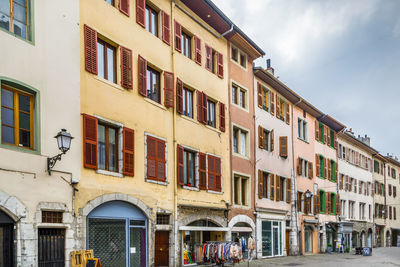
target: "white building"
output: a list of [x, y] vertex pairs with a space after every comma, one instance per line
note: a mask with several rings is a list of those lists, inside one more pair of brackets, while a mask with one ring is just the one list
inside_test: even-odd
[[[61, 266], [68, 266], [70, 250], [74, 248], [74, 220], [73, 203], [74, 189], [73, 181], [79, 180], [81, 162], [80, 141], [80, 114], [79, 17], [79, 1], [60, 1], [2, 0], [0, 6], [0, 51], [1, 121], [0, 144], [0, 245], [0, 266], [38, 266], [51, 260]], [[55, 165], [50, 176], [47, 170], [47, 159], [60, 153], [54, 136], [64, 128], [75, 137], [70, 150]], [[50, 235], [55, 242], [45, 242]]]

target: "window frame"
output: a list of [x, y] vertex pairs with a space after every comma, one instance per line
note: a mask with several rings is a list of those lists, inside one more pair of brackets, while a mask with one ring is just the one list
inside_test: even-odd
[[[100, 77], [98, 71], [97, 76], [110, 82], [117, 84], [117, 48], [113, 45], [102, 39], [98, 37], [97, 40], [96, 46], [98, 50], [98, 48], [99, 42], [103, 47], [103, 69], [104, 67], [103, 73], [104, 77]], [[107, 48], [111, 49], [113, 52], [113, 81], [109, 80], [108, 77], [108, 63]], [[100, 62], [98, 59], [100, 53], [98, 51], [97, 53], [97, 61], [98, 67], [97, 65], [98, 70], [100, 69]]]
[[[160, 104], [162, 103], [161, 88], [161, 71], [157, 69], [148, 63], [147, 62], [146, 77], [146, 98]], [[155, 74], [156, 76], [156, 83], [158, 86], [157, 91], [158, 89], [158, 99], [156, 100], [151, 97], [152, 96], [154, 95], [153, 90], [154, 92], [154, 88], [151, 88], [151, 92], [149, 95], [149, 90], [148, 85], [152, 86], [153, 84], [153, 75], [149, 75], [149, 73], [151, 74]]]
[[[230, 60], [237, 64], [239, 66], [243, 69], [247, 71], [248, 61], [247, 63], [248, 58], [247, 53], [246, 53], [242, 50], [233, 44], [231, 42], [230, 59]], [[236, 50], [237, 54], [237, 58], [235, 60], [233, 50]], [[242, 65], [242, 64], [242, 56], [244, 56], [244, 61], [243, 59], [244, 65]]]
[[[145, 180], [146, 182], [155, 183], [163, 185], [167, 185], [168, 183], [168, 151], [168, 147], [167, 140], [165, 139], [149, 133], [145, 132], [144, 137], [145, 135], [145, 166], [144, 170], [145, 174]], [[148, 139], [149, 137], [153, 139], [157, 142], [158, 141], [163, 141], [164, 143], [164, 174], [165, 178], [160, 180], [157, 176], [156, 178], [150, 177], [148, 175], [148, 145]], [[157, 163], [160, 161], [156, 160], [155, 159], [156, 170], [156, 174], [158, 177], [157, 165]], [[158, 154], [157, 147], [155, 150], [156, 158], [158, 159], [157, 152]]]
[[[184, 84], [183, 83], [182, 90], [182, 102], [183, 100], [182, 107], [182, 115], [186, 116], [193, 119], [194, 117], [194, 97], [195, 91], [191, 89]], [[191, 94], [191, 104], [190, 111], [188, 114], [188, 97], [189, 93], [188, 92], [192, 93]], [[191, 117], [190, 115], [191, 113]]]
[[[207, 125], [211, 127], [216, 128], [217, 123], [216, 122], [216, 110], [217, 102], [208, 98], [207, 99]], [[214, 115], [212, 119], [211, 116], [211, 107], [213, 103], [213, 111], [214, 109], [213, 115]], [[213, 120], [210, 120], [211, 119]]]
[[[6, 15], [9, 19], [9, 25], [8, 29], [6, 29], [2, 27], [0, 27], [0, 31], [1, 30], [10, 34], [11, 34], [16, 37], [26, 41], [30, 43], [33, 43], [33, 27], [32, 27], [34, 23], [32, 10], [32, 0], [26, 0], [25, 13], [25, 18], [26, 22], [25, 26], [26, 28], [25, 33], [25, 37], [21, 36], [14, 32], [14, 20], [18, 21], [19, 22], [18, 20], [14, 19], [14, 0], [5, 0], [9, 2], [9, 12], [8, 14], [2, 13], [0, 13]], [[16, 4], [20, 6], [19, 2]]]
[[[160, 20], [159, 16], [160, 12], [150, 5], [149, 5], [146, 0], [145, 5], [144, 14], [145, 16], [145, 30], [149, 32], [153, 35], [157, 37], [159, 37]], [[156, 26], [155, 32], [156, 30], [155, 34], [152, 30], [153, 30], [152, 15], [154, 15], [155, 13], [156, 21], [155, 28]], [[150, 23], [146, 23], [147, 22], [146, 19], [148, 16], [148, 22]]]
[[[193, 51], [192, 46], [192, 42], [193, 36], [192, 36], [183, 29], [182, 28], [181, 35], [181, 50], [183, 55], [190, 59], [192, 59], [192, 53]], [[188, 44], [188, 47], [186, 47], [186, 44]], [[187, 43], [186, 41], [187, 39]]]
[[[249, 135], [250, 131], [238, 125], [234, 124], [232, 124], [232, 146], [233, 154], [237, 156], [249, 158], [250, 151], [249, 146], [250, 141], [249, 139]], [[242, 153], [242, 141], [241, 134], [244, 133], [245, 135], [245, 150], [243, 155]], [[237, 152], [235, 152], [234, 140], [235, 138], [236, 137], [237, 143]], [[237, 135], [237, 136], [235, 136], [235, 132]]]
[[303, 141], [308, 143], [308, 122], [302, 118], [298, 117], [298, 139], [302, 140]]
[[[250, 205], [250, 197], [251, 193], [248, 191], [252, 188], [249, 185], [250, 181], [250, 177], [247, 175], [241, 173], [235, 172], [233, 172], [232, 190], [233, 194], [233, 205], [236, 206], [245, 207], [249, 207]], [[238, 196], [239, 200], [240, 201], [236, 202], [236, 190], [235, 186], [236, 184], [236, 179], [239, 180], [239, 191]], [[246, 190], [243, 190], [243, 182], [245, 179], [246, 186]], [[245, 197], [243, 196], [243, 192], [245, 192]], [[243, 199], [245, 199], [245, 203], [243, 203]]]
[[[243, 110], [248, 112], [249, 110], [249, 90], [245, 87], [241, 85], [237, 82], [235, 81], [231, 81], [231, 95], [232, 93], [231, 100], [231, 104]], [[241, 93], [243, 93], [244, 97], [243, 102], [243, 107], [241, 104]], [[235, 87], [235, 91], [234, 89]]]
[[[199, 151], [194, 150], [190, 148], [183, 146], [183, 153], [184, 166], [183, 164], [184, 175], [183, 173], [184, 185], [182, 186], [189, 188], [197, 188], [199, 187], [198, 174], [198, 155]], [[188, 166], [189, 162], [189, 157], [186, 157], [186, 162], [185, 159], [185, 155], [191, 153], [189, 154], [193, 154], [194, 158], [193, 165], [193, 180], [194, 184], [193, 185], [191, 184], [189, 185], [188, 181], [189, 173], [190, 171], [188, 167], [186, 167], [187, 172], [185, 174], [185, 166]], [[186, 184], [185, 181], [185, 176], [186, 178]]]
[[319, 213], [325, 214], [326, 212], [326, 206], [325, 191], [323, 190], [319, 190], [320, 206]]
[[[105, 151], [104, 149], [105, 157], [105, 167], [104, 169], [99, 167], [100, 163], [100, 158], [99, 139], [100, 139], [98, 136], [97, 145], [98, 146], [97, 151], [98, 155], [97, 170], [107, 171], [109, 172], [120, 173], [120, 168], [119, 164], [120, 156], [120, 141], [119, 139], [121, 127], [107, 123], [101, 120], [98, 120], [97, 131], [99, 134], [99, 126], [103, 126], [105, 129]], [[110, 128], [115, 130], [115, 146], [116, 166], [116, 170], [110, 170], [109, 165], [109, 130]]]

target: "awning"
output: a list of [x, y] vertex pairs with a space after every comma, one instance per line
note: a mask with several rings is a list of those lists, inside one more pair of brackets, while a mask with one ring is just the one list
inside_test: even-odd
[[232, 227], [232, 232], [253, 232], [253, 229], [250, 227]]
[[194, 226], [180, 226], [179, 229], [181, 231], [217, 231], [228, 232], [230, 229], [226, 227], [212, 227]]
[[400, 231], [400, 228], [391, 228], [393, 232], [394, 231]]

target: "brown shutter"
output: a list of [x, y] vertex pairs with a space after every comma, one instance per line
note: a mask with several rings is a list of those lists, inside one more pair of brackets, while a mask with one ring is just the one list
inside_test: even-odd
[[121, 86], [127, 89], [132, 89], [132, 75], [133, 77], [132, 69], [132, 50], [129, 49], [121, 46], [120, 52], [121, 54]]
[[259, 199], [262, 199], [264, 195], [263, 189], [264, 191], [264, 185], [263, 172], [262, 170], [258, 170], [258, 195]]
[[320, 134], [319, 127], [319, 123], [316, 119], [315, 124], [315, 138], [318, 142], [320, 139]]
[[327, 160], [328, 162], [327, 158], [324, 158], [324, 178], [327, 178], [327, 169], [328, 171], [327, 164]]
[[130, 16], [129, 1], [131, 0], [120, 0], [119, 3], [119, 10], [123, 13], [129, 17]]
[[320, 211], [320, 205], [319, 192], [320, 194], [319, 189], [317, 195], [314, 195], [314, 214], [318, 214]]
[[123, 174], [129, 176], [134, 176], [134, 130], [124, 127], [123, 130]]
[[279, 175], [275, 175], [276, 179], [276, 198], [275, 200], [277, 201], [281, 201], [281, 196], [280, 191], [281, 185], [280, 181], [280, 177]]
[[178, 185], [184, 186], [184, 150], [183, 146], [179, 145], [177, 145], [177, 175]]
[[216, 175], [215, 177], [216, 181], [216, 185], [215, 189], [217, 192], [221, 192], [222, 188], [221, 183], [222, 185], [221, 176], [221, 159], [217, 157], [214, 157], [215, 163], [215, 171]]
[[275, 199], [275, 176], [274, 174], [270, 174], [270, 192], [271, 194], [270, 199], [273, 200]]
[[327, 142], [327, 131], [328, 127], [324, 125], [323, 129], [324, 127], [324, 131], [323, 142], [325, 145]]
[[162, 11], [162, 39], [166, 44], [170, 45], [170, 16], [166, 12]]
[[202, 114], [203, 124], [207, 124], [208, 123], [207, 114], [207, 96], [203, 91], [202, 94], [202, 108], [203, 116]]
[[97, 122], [98, 124], [97, 118], [94, 117], [89, 115], [83, 114], [83, 151], [84, 167], [87, 168], [93, 169], [97, 169]]
[[178, 78], [177, 77], [176, 92], [177, 100], [176, 98], [177, 111], [179, 114], [183, 114], [183, 82]]
[[326, 214], [330, 214], [330, 194], [329, 192], [325, 192], [325, 210]]
[[168, 108], [174, 108], [174, 74], [170, 72], [164, 71], [164, 105]]
[[259, 124], [258, 129], [258, 138], [259, 148], [262, 149], [264, 148], [264, 136], [263, 132], [264, 132], [262, 127]]
[[275, 96], [274, 92], [270, 91], [271, 99], [271, 109], [270, 111], [272, 116], [274, 116], [275, 110]]
[[280, 118], [281, 109], [280, 102], [280, 96], [279, 98], [278, 94], [276, 94], [276, 117], [279, 118]]
[[207, 189], [207, 184], [206, 167], [206, 154], [200, 152], [199, 155], [199, 189]]
[[165, 181], [166, 176], [165, 173], [165, 162], [166, 164], [165, 155], [165, 142], [162, 140], [157, 139], [157, 176], [158, 180]]
[[330, 132], [330, 128], [328, 127], [326, 127], [326, 131], [327, 133], [326, 134], [327, 138], [327, 142], [326, 142], [328, 146], [331, 146], [331, 144], [330, 140], [331, 142], [330, 135], [331, 137]]
[[97, 33], [96, 31], [85, 24], [84, 27], [84, 34], [85, 56], [85, 69], [89, 72], [97, 75]]
[[223, 132], [225, 132], [225, 105], [223, 103], [219, 102], [219, 114], [220, 130]]
[[286, 179], [287, 190], [286, 191], [286, 202], [290, 204], [291, 202], [291, 179]]
[[338, 182], [338, 163], [336, 162], [334, 162], [335, 170], [335, 180], [337, 184]]
[[150, 179], [155, 179], [157, 178], [156, 167], [157, 162], [156, 139], [150, 136], [147, 136], [147, 145], [146, 143], [147, 151], [147, 177]]
[[212, 62], [212, 58], [211, 60], [212, 55], [212, 51], [211, 47], [209, 47], [206, 43], [205, 47], [206, 51], [206, 59], [205, 68], [210, 71], [212, 71], [212, 65], [211, 67]]
[[182, 36], [182, 29], [181, 24], [174, 20], [175, 27], [175, 48], [178, 52], [182, 52], [182, 42], [181, 44]]
[[281, 157], [285, 157], [285, 159], [288, 155], [287, 137], [288, 136], [282, 136], [279, 138], [280, 144], [280, 155]]
[[336, 211], [336, 215], [340, 215], [341, 204], [340, 199], [340, 195], [338, 194], [337, 193], [335, 197]]
[[197, 93], [197, 118], [199, 122], [203, 123], [203, 116], [202, 99], [202, 92], [198, 91], [196, 91]]
[[263, 98], [262, 87], [260, 83], [258, 81], [257, 83], [257, 91], [258, 99], [257, 97], [258, 101], [258, 106], [259, 108], [263, 108]]
[[289, 126], [290, 124], [290, 105], [287, 101], [286, 106], [287, 106], [286, 111], [286, 122]]
[[328, 179], [332, 179], [331, 172], [331, 161], [329, 160], [327, 160], [328, 164], [328, 175], [326, 176]]
[[270, 132], [271, 147], [270, 151], [272, 151], [270, 152], [274, 151], [274, 132], [273, 128]]
[[200, 65], [201, 65], [201, 58], [202, 60], [201, 51], [201, 39], [196, 36], [194, 36], [195, 50], [195, 62]]
[[319, 177], [320, 177], [320, 170], [321, 166], [320, 165], [320, 159], [318, 154], [314, 155], [316, 156], [316, 176]]
[[339, 189], [343, 189], [343, 174], [340, 174], [339, 181]]
[[145, 27], [145, 0], [136, 0], [136, 22], [143, 27]]
[[209, 155], [207, 155], [208, 167], [208, 189], [211, 190], [215, 190], [215, 170], [215, 161], [213, 156]]
[[217, 53], [217, 73], [218, 77], [223, 78], [224, 71], [223, 62], [223, 54], [222, 54], [218, 52]]
[[143, 96], [147, 96], [147, 81], [146, 77], [147, 73], [147, 61], [139, 55], [138, 58], [138, 88], [139, 94], [141, 94]]
[[334, 148], [337, 149], [338, 149], [338, 147], [337, 134], [338, 133], [334, 132]]
[[362, 181], [359, 181], [358, 186], [359, 184], [359, 190], [358, 190], [360, 195], [361, 193], [362, 195]]
[[308, 165], [308, 171], [309, 179], [312, 179], [313, 177], [313, 166], [312, 162], [309, 162]]
[[302, 166], [301, 159], [302, 158], [298, 157], [297, 166], [297, 174], [298, 176], [302, 175]]

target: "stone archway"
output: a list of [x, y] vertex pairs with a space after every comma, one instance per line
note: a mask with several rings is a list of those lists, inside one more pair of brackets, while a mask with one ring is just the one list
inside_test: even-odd
[[181, 226], [185, 226], [193, 222], [200, 220], [208, 220], [222, 227], [225, 227], [226, 223], [225, 224], [225, 220], [223, 217], [216, 215], [199, 216], [198, 214], [193, 214], [187, 216], [181, 220], [179, 225]]

